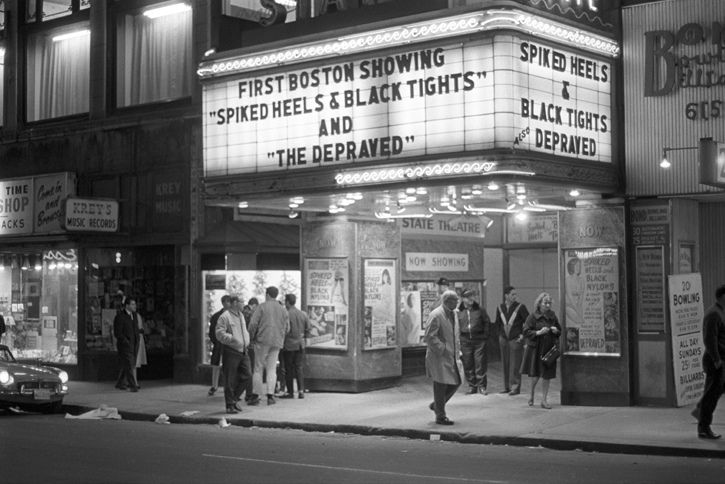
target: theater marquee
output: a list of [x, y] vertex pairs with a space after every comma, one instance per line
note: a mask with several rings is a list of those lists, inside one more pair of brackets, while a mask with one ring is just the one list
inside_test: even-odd
[[267, 72], [258, 76], [253, 69], [237, 76], [211, 80], [204, 84], [204, 155], [206, 176], [278, 171], [417, 157], [471, 153], [502, 148], [541, 153], [592, 162], [611, 162], [611, 86], [613, 77], [610, 63], [583, 50], [557, 47], [553, 43], [514, 33], [492, 32], [473, 40], [442, 39], [424, 48], [414, 46], [366, 52], [364, 56], [333, 62], [327, 60], [310, 68]]

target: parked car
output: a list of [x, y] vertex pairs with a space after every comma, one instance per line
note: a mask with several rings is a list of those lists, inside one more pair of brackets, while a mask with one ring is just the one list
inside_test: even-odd
[[0, 408], [18, 407], [25, 410], [53, 413], [61, 410], [63, 399], [68, 392], [68, 374], [64, 371], [55, 367], [26, 364], [17, 362], [9, 348], [4, 345], [0, 345]]

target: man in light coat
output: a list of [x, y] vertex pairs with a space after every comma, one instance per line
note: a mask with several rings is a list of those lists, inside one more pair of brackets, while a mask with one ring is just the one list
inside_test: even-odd
[[242, 410], [238, 403], [242, 393], [245, 389], [247, 380], [251, 377], [248, 350], [250, 339], [242, 311], [242, 306], [238, 296], [232, 296], [229, 302], [230, 308], [221, 314], [216, 324], [215, 333], [217, 339], [222, 346], [222, 365], [224, 369], [224, 392], [226, 412], [232, 414], [238, 413]]
[[456, 392], [461, 383], [461, 379], [457, 363], [459, 350], [456, 340], [457, 323], [455, 311], [458, 301], [458, 297], [455, 291], [447, 290], [441, 296], [441, 304], [430, 313], [424, 339], [427, 345], [426, 355], [425, 359], [427, 376], [433, 380], [433, 386], [434, 402], [428, 407], [435, 412], [437, 425], [454, 425], [452, 421], [446, 416], [445, 405]]
[[[277, 287], [269, 286], [266, 291], [264, 303], [260, 304], [253, 314], [249, 326], [249, 333], [254, 346], [254, 354], [255, 358], [253, 378], [254, 384], [254, 392], [256, 396], [266, 393], [268, 406], [276, 403], [274, 396], [276, 381], [276, 367], [279, 354], [284, 344], [285, 335], [290, 331], [289, 315], [286, 308], [279, 303], [276, 299], [279, 293]], [[258, 402], [258, 397], [248, 403], [252, 405]], [[266, 382], [263, 381], [263, 374], [266, 369]]]

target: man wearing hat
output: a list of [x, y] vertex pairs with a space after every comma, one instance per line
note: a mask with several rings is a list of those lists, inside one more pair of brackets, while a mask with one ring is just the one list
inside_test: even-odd
[[444, 277], [440, 277], [436, 283], [438, 287], [438, 297], [434, 304], [431, 307], [431, 311], [439, 306], [440, 306], [442, 301], [441, 298], [445, 291], [449, 290], [450, 286], [450, 283], [448, 279]]
[[474, 300], [475, 293], [468, 288], [462, 294], [462, 301], [458, 309], [458, 316], [460, 332], [461, 357], [464, 373], [469, 386], [467, 394], [474, 394], [479, 392], [483, 395], [487, 395], [487, 362], [486, 343], [488, 339], [490, 328], [490, 320], [486, 310]]
[[442, 304], [433, 310], [428, 317], [424, 339], [427, 346], [425, 360], [427, 376], [433, 380], [433, 390], [434, 400], [428, 407], [435, 412], [437, 425], [454, 425], [452, 421], [446, 416], [445, 406], [449, 399], [454, 395], [461, 383], [461, 380], [457, 365], [458, 349], [456, 342], [456, 315], [455, 311], [458, 301], [458, 297], [455, 291], [448, 290], [443, 293], [441, 297]]

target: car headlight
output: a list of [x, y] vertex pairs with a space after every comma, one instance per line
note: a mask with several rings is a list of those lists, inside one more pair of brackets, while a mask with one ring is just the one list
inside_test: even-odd
[[10, 373], [6, 370], [0, 370], [0, 384], [4, 385], [8, 385], [14, 383], [14, 379], [11, 373]]
[[67, 383], [69, 379], [68, 373], [64, 371], [60, 371], [58, 374], [58, 376], [63, 384]]

